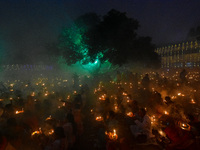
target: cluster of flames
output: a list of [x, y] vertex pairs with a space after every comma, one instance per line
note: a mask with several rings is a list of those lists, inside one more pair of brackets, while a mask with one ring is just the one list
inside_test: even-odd
[[[33, 132], [32, 132], [31, 136], [38, 135], [42, 134], [42, 131], [40, 127], [39, 130], [37, 130]], [[54, 132], [53, 128], [52, 130], [51, 128], [48, 132], [48, 135], [52, 135]]]
[[107, 132], [106, 130], [105, 134], [109, 137], [110, 140], [117, 140], [118, 138], [118, 136], [116, 132], [116, 128], [115, 130], [114, 128], [112, 132]]
[[96, 119], [96, 121], [103, 121], [103, 117], [101, 116], [97, 116]]

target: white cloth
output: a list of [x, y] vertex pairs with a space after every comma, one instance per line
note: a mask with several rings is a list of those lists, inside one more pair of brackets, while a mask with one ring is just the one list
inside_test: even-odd
[[146, 115], [143, 117], [143, 121], [141, 123], [139, 120], [135, 120], [135, 124], [137, 125], [131, 125], [130, 127], [132, 134], [136, 137], [140, 134], [142, 133], [147, 135], [147, 138], [150, 138], [151, 136], [151, 121], [148, 115]]

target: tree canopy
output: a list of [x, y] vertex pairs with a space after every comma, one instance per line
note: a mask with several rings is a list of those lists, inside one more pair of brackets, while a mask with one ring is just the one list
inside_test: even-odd
[[151, 37], [139, 37], [136, 32], [139, 27], [139, 22], [135, 19], [127, 17], [126, 13], [111, 9], [105, 16], [101, 17], [94, 13], [88, 13], [77, 18], [72, 26], [64, 28], [59, 38], [58, 48], [61, 53], [66, 60], [67, 64], [71, 65], [79, 61], [83, 64], [86, 64], [90, 62], [94, 62], [98, 59], [102, 63], [108, 61], [114, 65], [122, 65], [128, 62], [140, 62], [145, 65], [158, 64], [159, 61], [158, 56], [154, 51], [155, 47], [151, 42]]

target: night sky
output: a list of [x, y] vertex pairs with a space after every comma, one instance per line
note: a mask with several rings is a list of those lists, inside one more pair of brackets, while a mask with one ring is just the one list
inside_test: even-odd
[[69, 25], [77, 17], [88, 12], [95, 12], [100, 15], [104, 15], [113, 8], [122, 12], [127, 12], [127, 16], [137, 19], [140, 24], [140, 28], [138, 31], [138, 35], [151, 36], [155, 45], [162, 45], [184, 41], [190, 28], [200, 25], [200, 0], [39, 0], [0, 0], [0, 49], [5, 52], [6, 56], [13, 56], [9, 58], [16, 59], [20, 63], [28, 61], [38, 61], [39, 55], [43, 55], [46, 51], [44, 47], [46, 43], [50, 43], [55, 41], [61, 31], [62, 27]]

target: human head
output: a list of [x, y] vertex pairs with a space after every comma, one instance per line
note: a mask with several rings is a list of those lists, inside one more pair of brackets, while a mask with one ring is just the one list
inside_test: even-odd
[[139, 114], [142, 118], [143, 117], [146, 115], [146, 111], [145, 108], [140, 108], [139, 110]]

